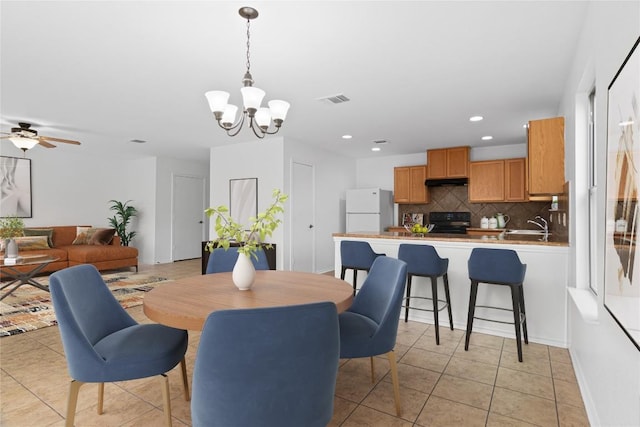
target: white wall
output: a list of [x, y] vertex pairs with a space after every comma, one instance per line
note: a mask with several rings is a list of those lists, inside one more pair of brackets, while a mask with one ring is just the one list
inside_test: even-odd
[[[258, 213], [263, 211], [273, 202], [272, 193], [275, 188], [285, 191], [284, 172], [284, 140], [278, 137], [269, 139], [247, 142], [232, 140], [226, 145], [212, 148], [210, 154], [210, 206], [229, 205], [229, 179], [258, 178]], [[276, 244], [277, 269], [284, 269], [284, 227], [278, 227], [274, 232], [269, 242]], [[213, 224], [213, 218], [209, 222], [210, 229], [209, 238], [213, 240], [216, 236]], [[285, 203], [285, 213], [287, 208]]]
[[596, 231], [599, 243], [597, 273], [599, 293], [595, 298], [597, 309], [597, 319], [593, 321], [584, 320], [573, 301], [569, 302], [568, 326], [571, 355], [592, 425], [640, 426], [640, 353], [606, 310], [603, 303], [604, 273], [604, 247], [606, 160], [607, 148], [607, 88], [629, 51], [640, 34], [640, 2], [591, 2], [574, 61], [572, 71], [566, 82], [566, 90], [559, 114], [565, 116], [566, 164], [567, 178], [576, 184], [570, 200], [570, 210], [575, 213], [575, 220], [571, 221], [572, 251], [569, 284], [584, 289], [589, 266], [587, 251], [588, 222], [586, 217], [587, 189], [584, 152], [585, 140], [584, 124], [576, 112], [582, 113], [584, 98], [595, 82], [596, 92], [596, 122], [598, 199], [598, 214], [597, 223], [602, 225]]

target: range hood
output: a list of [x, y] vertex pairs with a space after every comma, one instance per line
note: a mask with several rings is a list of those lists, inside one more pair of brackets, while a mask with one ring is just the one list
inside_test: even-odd
[[468, 178], [444, 178], [442, 179], [429, 179], [425, 180], [425, 185], [429, 187], [444, 186], [462, 186], [468, 184]]

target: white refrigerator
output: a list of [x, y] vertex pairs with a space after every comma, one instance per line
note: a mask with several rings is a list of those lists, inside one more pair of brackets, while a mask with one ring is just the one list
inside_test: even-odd
[[346, 191], [346, 232], [383, 232], [389, 226], [393, 225], [393, 196], [391, 191], [374, 188], [367, 189], [355, 189]]

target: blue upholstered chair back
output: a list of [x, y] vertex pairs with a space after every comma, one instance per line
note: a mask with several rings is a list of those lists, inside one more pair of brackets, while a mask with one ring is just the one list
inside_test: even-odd
[[430, 245], [400, 244], [398, 255], [398, 259], [405, 261], [407, 264], [407, 273], [410, 274], [424, 276], [440, 276], [447, 272], [449, 260], [441, 258], [434, 247]]
[[339, 331], [336, 307], [330, 301], [312, 304], [269, 308], [217, 311], [209, 315], [202, 332], [193, 374], [192, 419], [194, 426], [278, 426], [326, 426], [332, 418], [335, 387], [339, 358]]
[[[226, 250], [223, 248], [215, 248], [211, 253], [209, 257], [206, 270], [206, 274], [209, 274], [223, 272], [231, 272], [235, 265], [238, 255], [238, 247], [230, 247]], [[252, 256], [251, 259], [256, 270], [268, 270], [269, 266], [267, 260], [264, 250], [260, 249], [256, 253], [257, 259]]]
[[99, 369], [104, 364], [104, 360], [95, 350], [93, 346], [103, 338], [117, 331], [138, 324], [135, 320], [125, 311], [110, 291], [95, 267], [87, 264], [75, 266], [53, 273], [50, 277], [50, 290], [71, 377], [85, 382], [87, 377], [93, 376], [92, 371]]
[[[357, 351], [349, 351], [350, 356], [345, 356], [346, 353], [342, 353], [342, 357], [367, 357], [386, 353], [394, 349], [395, 344], [405, 283], [407, 275], [407, 266], [405, 262], [397, 259], [384, 256], [375, 259], [368, 275], [354, 300], [352, 305], [347, 312], [354, 313], [369, 319], [377, 325], [376, 329], [368, 338], [369, 342], [361, 348], [364, 354], [357, 355]], [[343, 345], [347, 344], [343, 340]]]
[[522, 264], [516, 252], [512, 250], [506, 249], [474, 248], [471, 253], [468, 263], [469, 278], [479, 282], [501, 284], [519, 284], [523, 283], [526, 271], [526, 265]]
[[340, 249], [342, 266], [346, 266], [359, 269], [368, 270], [376, 258], [384, 254], [375, 253], [368, 242], [358, 241], [342, 241]]

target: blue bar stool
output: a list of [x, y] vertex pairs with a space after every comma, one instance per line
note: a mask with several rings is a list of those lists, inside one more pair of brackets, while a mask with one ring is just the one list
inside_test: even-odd
[[[448, 270], [449, 259], [441, 258], [433, 246], [427, 245], [399, 244], [398, 258], [407, 263], [407, 277], [405, 311], [405, 322], [407, 322], [409, 309], [413, 309], [425, 311], [432, 311], [434, 315], [436, 344], [439, 345], [439, 319], [438, 314], [441, 309], [447, 308], [450, 326], [451, 331], [455, 328], [453, 326], [447, 270]], [[432, 291], [432, 297], [411, 297], [412, 276], [428, 277], [431, 279]], [[412, 307], [410, 305], [410, 298], [433, 300], [433, 309], [427, 309]], [[445, 296], [445, 300], [438, 300], [437, 283], [438, 277], [443, 277]], [[444, 303], [440, 308], [440, 303]]]
[[[465, 342], [465, 352], [468, 348], [474, 318], [492, 322], [514, 324], [515, 328], [518, 357], [519, 362], [522, 362], [521, 328], [524, 335], [524, 340], [527, 345], [528, 341], [523, 285], [526, 269], [526, 264], [522, 264], [516, 252], [512, 250], [502, 249], [474, 248], [468, 261], [469, 277], [471, 281], [471, 288]], [[477, 305], [477, 307], [513, 311], [514, 323], [478, 317], [474, 317], [476, 305], [477, 292], [479, 283], [509, 286], [511, 290], [512, 302], [512, 309], [498, 307]]]
[[353, 269], [353, 281], [354, 295], [356, 294], [357, 278], [357, 274], [358, 270], [362, 270], [368, 273], [374, 260], [380, 256], [386, 256], [382, 253], [375, 253], [368, 242], [356, 241], [342, 241], [340, 246], [341, 260], [341, 280], [344, 280], [346, 271], [348, 269]]

